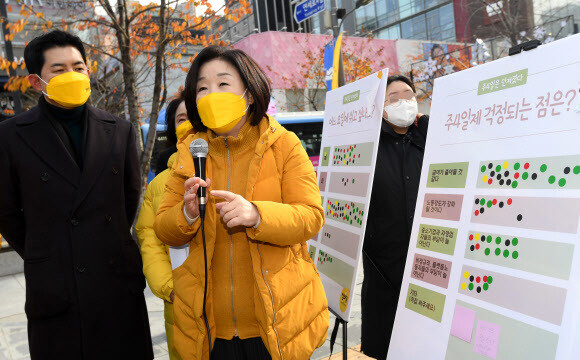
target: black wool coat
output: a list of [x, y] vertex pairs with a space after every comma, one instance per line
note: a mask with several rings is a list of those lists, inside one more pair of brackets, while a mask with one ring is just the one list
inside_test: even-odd
[[366, 355], [379, 359], [386, 358], [398, 301], [414, 216], [429, 120], [426, 115], [419, 119], [417, 126], [412, 124], [406, 135], [397, 134], [384, 120], [382, 125], [370, 206], [363, 246], [363, 259], [364, 277], [361, 295], [362, 318], [361, 333], [361, 349]]
[[139, 250], [130, 233], [139, 200], [140, 178], [139, 163], [135, 146], [135, 132], [130, 123], [103, 111], [87, 105], [84, 115], [85, 135], [82, 168], [77, 165], [56, 129], [49, 120], [46, 103], [41, 98], [39, 105], [26, 112], [0, 124], [0, 232], [24, 260], [26, 284], [26, 299], [25, 310], [28, 320], [28, 334], [31, 359], [87, 360], [92, 359], [152, 359], [153, 355], [148, 316], [143, 292], [145, 284]]

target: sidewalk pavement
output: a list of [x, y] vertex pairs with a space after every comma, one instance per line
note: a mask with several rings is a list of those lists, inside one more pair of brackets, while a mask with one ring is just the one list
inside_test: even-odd
[[[0, 360], [19, 360], [30, 359], [28, 346], [26, 317], [24, 313], [25, 293], [25, 281], [23, 272], [18, 274], [0, 277]], [[145, 293], [154, 348], [155, 359], [169, 360], [164, 324], [163, 301], [154, 296], [147, 287]], [[351, 319], [348, 325], [348, 340], [347, 345], [349, 349], [348, 354], [348, 359], [370, 359], [360, 353], [360, 335], [361, 317], [360, 294], [363, 276], [361, 264], [357, 280], [356, 291], [352, 306]], [[329, 359], [330, 351], [329, 341], [334, 322], [334, 317], [331, 313], [331, 320], [327, 340], [323, 346], [315, 351], [310, 360], [342, 360], [342, 328], [340, 328], [334, 347], [334, 354]]]

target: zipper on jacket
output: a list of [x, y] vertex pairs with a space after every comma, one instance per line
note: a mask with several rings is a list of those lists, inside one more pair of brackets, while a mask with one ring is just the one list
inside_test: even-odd
[[[235, 330], [234, 336], [237, 337], [238, 335], [237, 330], [237, 326], [235, 314], [234, 299], [234, 289], [233, 266], [233, 236], [234, 235], [230, 234], [230, 269], [231, 291], [231, 298], [232, 314], [234, 326], [234, 332]], [[227, 138], [225, 138], [225, 146], [227, 153], [227, 166], [228, 170], [227, 185], [227, 191], [231, 191], [230, 190], [231, 168], [229, 147], [228, 145]]]
[[280, 356], [280, 359], [283, 360], [283, 357], [282, 352], [280, 346], [278, 334], [276, 328], [276, 311], [274, 305], [274, 301], [272, 293], [268, 283], [265, 277], [263, 267], [263, 260], [262, 255], [260, 249], [259, 243], [257, 243], [257, 249], [259, 253], [260, 257], [260, 266], [263, 279], [268, 289], [272, 305], [273, 315], [273, 319], [272, 326], [274, 331], [276, 335], [277, 344]]

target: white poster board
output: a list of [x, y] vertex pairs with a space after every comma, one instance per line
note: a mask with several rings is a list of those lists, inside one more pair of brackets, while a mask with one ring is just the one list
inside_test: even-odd
[[580, 203], [580, 34], [522, 53], [437, 79], [435, 83], [430, 122], [414, 223], [388, 359], [500, 359], [517, 360], [580, 359], [580, 248], [579, 227]]
[[317, 267], [324, 285], [330, 309], [344, 320], [349, 320], [366, 225], [369, 206], [381, 125], [388, 70], [386, 69], [327, 93], [318, 172], [318, 179], [325, 216], [325, 225], [315, 238], [308, 242], [310, 255]]

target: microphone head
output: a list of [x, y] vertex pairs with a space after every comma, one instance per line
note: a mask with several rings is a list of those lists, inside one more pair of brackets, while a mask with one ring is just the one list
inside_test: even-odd
[[190, 147], [190, 152], [193, 158], [194, 157], [206, 157], [208, 153], [208, 144], [204, 139], [198, 138], [191, 142]]

